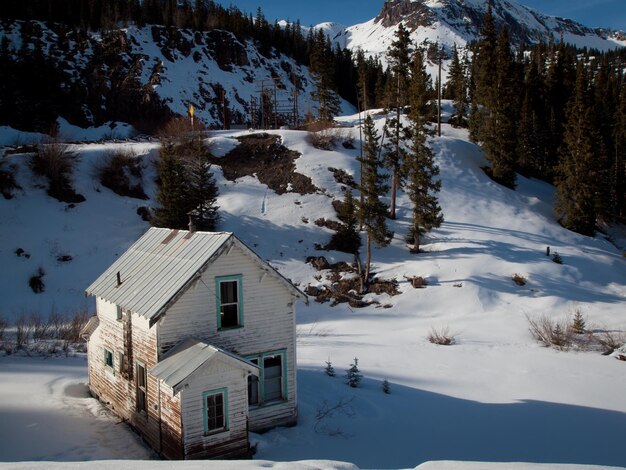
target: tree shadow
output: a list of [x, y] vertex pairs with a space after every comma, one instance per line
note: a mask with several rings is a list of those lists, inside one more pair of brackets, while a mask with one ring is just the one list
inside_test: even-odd
[[[626, 454], [623, 449], [623, 430], [626, 425], [626, 414], [621, 412], [532, 400], [523, 400], [512, 403], [483, 403], [448, 396], [391, 383], [391, 394], [384, 395], [380, 381], [363, 379], [362, 388], [350, 389], [338, 369], [337, 377], [329, 378], [319, 369], [299, 369], [298, 379], [300, 410], [299, 423], [295, 430], [275, 430], [282, 438], [272, 439], [273, 445], [258, 457], [264, 459], [279, 456], [284, 460], [297, 460], [310, 458], [349, 461], [363, 468], [411, 468], [428, 460], [454, 460], [500, 462], [528, 462], [592, 464], [621, 466], [626, 465]], [[331, 404], [352, 399], [352, 416], [337, 415], [329, 418], [328, 428], [334, 430], [335, 436], [312, 431], [318, 420], [316, 412], [323, 402]], [[338, 433], [348, 437], [337, 440]]]

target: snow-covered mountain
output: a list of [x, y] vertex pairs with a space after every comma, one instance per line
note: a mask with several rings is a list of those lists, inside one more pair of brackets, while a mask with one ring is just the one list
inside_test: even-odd
[[[415, 44], [441, 43], [449, 49], [455, 44], [460, 47], [478, 38], [487, 6], [486, 0], [390, 0], [385, 2], [379, 14], [369, 21], [339, 30], [335, 23], [331, 28], [324, 24], [318, 26], [327, 31], [333, 40], [343, 46], [352, 49], [361, 49], [368, 55], [383, 56], [393, 40], [395, 32], [400, 22], [412, 32], [412, 38]], [[615, 33], [609, 30], [591, 28], [571, 20], [546, 15], [511, 0], [492, 0], [494, 19], [499, 27], [505, 25], [509, 28], [512, 42], [516, 45], [548, 41], [551, 35], [557, 42], [562, 37], [565, 42], [581, 47], [596, 48], [602, 50], [626, 46], [626, 40], [620, 32]]]

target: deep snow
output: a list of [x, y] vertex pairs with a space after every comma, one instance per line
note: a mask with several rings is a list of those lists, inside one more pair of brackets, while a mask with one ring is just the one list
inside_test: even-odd
[[[626, 269], [623, 254], [600, 235], [594, 238], [577, 235], [558, 226], [553, 209], [553, 186], [521, 177], [516, 192], [492, 183], [479, 168], [485, 164], [481, 151], [467, 139], [467, 133], [444, 124], [442, 137], [430, 139], [443, 182], [440, 198], [446, 222], [430, 234], [419, 256], [409, 255], [403, 239], [410, 211], [406, 197], [400, 193], [398, 220], [390, 224], [397, 234], [389, 248], [374, 250], [374, 270], [378, 276], [400, 280], [401, 296], [377, 296], [377, 300], [392, 307], [355, 309], [314, 303], [298, 306], [299, 425], [253, 437], [259, 449], [255, 458], [275, 461], [325, 459], [352, 462], [363, 468], [411, 468], [426, 460], [447, 459], [504, 462], [548, 462], [626, 466], [623, 438], [626, 425], [626, 364], [595, 352], [559, 352], [538, 346], [529, 334], [526, 315], [563, 318], [579, 307], [590, 325], [617, 330], [625, 328]], [[134, 212], [147, 202], [116, 196], [92, 177], [92, 165], [115, 145], [130, 148], [145, 161], [146, 193], [154, 197], [152, 160], [158, 147], [154, 143], [78, 144], [81, 161], [76, 171], [76, 187], [88, 200], [72, 209], [48, 197], [27, 169], [23, 153], [2, 157], [19, 166], [18, 183], [25, 189], [12, 200], [0, 200], [0, 213], [5, 221], [0, 228], [0, 312], [14, 317], [24, 312], [73, 309], [94, 304], [82, 296], [82, 290], [148, 227]], [[144, 447], [127, 437], [124, 425], [111, 425], [110, 418], [92, 399], [69, 397], [62, 390], [86, 381], [86, 367], [80, 359], [39, 359], [0, 357], [0, 460], [69, 460], [148, 457]], [[215, 168], [220, 191], [221, 230], [232, 231], [300, 287], [317, 282], [313, 268], [303, 262], [307, 255], [325, 255], [330, 261], [350, 260], [346, 254], [315, 251], [314, 244], [327, 242], [330, 232], [313, 224], [317, 217], [335, 218], [330, 199], [343, 197], [341, 185], [334, 180], [327, 167], [341, 168], [358, 177], [357, 150], [319, 151], [308, 145], [305, 132], [278, 130], [286, 146], [302, 153], [295, 166], [324, 191], [310, 195], [290, 193], [279, 196], [251, 176], [230, 182]], [[457, 344], [449, 347], [436, 346], [425, 340], [430, 328], [448, 326], [457, 334]], [[356, 356], [365, 379], [361, 389], [346, 387], [342, 374]], [[246, 132], [223, 131], [213, 134], [215, 152], [222, 156], [236, 144], [235, 136]], [[39, 265], [46, 269], [46, 293], [35, 296], [27, 287], [28, 277]], [[422, 275], [430, 282], [426, 289], [413, 289], [403, 276]], [[43, 438], [56, 418], [69, 437]], [[546, 245], [562, 254], [564, 265], [557, 265], [545, 256]], [[329, 357], [339, 375], [333, 379], [323, 374], [323, 364]], [[56, 263], [56, 254], [67, 252], [75, 257], [69, 265]], [[315, 415], [342, 402], [332, 417], [317, 420]], [[528, 285], [519, 288], [510, 279], [516, 272], [528, 278]], [[381, 383], [386, 377], [391, 384], [391, 395], [382, 394]], [[15, 248], [23, 247], [32, 258], [17, 258]], [[356, 123], [357, 115], [339, 119], [347, 126]], [[348, 127], [342, 133], [358, 138], [358, 128]], [[377, 127], [382, 128], [385, 116], [376, 116]]]

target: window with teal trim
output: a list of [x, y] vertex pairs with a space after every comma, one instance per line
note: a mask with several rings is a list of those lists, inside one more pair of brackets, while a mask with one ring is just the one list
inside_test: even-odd
[[243, 326], [243, 304], [242, 275], [235, 275], [233, 276], [225, 276], [216, 278], [217, 305], [218, 319], [218, 329], [225, 329]]
[[205, 435], [228, 430], [228, 398], [226, 389], [219, 390], [211, 391], [203, 393], [204, 406], [204, 425]]
[[104, 351], [104, 357], [105, 365], [110, 368], [113, 369], [114, 364], [113, 361], [113, 352], [105, 348]]
[[260, 406], [286, 400], [288, 395], [287, 392], [287, 380], [286, 359], [285, 350], [264, 353], [260, 355], [246, 358], [260, 367], [259, 378], [252, 375], [248, 376], [248, 402], [250, 406]]

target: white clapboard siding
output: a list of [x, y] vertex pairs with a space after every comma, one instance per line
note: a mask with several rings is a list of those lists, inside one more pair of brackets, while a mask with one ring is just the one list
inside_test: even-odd
[[[159, 350], [161, 355], [185, 338], [192, 337], [200, 338], [209, 343], [244, 357], [280, 350], [286, 350], [288, 398], [286, 402], [250, 410], [250, 430], [258, 431], [279, 425], [294, 424], [296, 417], [296, 393], [295, 320], [294, 295], [285, 285], [263, 269], [236, 245], [229, 252], [225, 252], [211, 264], [198, 280], [171, 306], [158, 324]], [[216, 295], [216, 276], [242, 275], [243, 297], [243, 327], [227, 330], [217, 331]]]
[[[247, 455], [249, 450], [247, 431], [248, 406], [247, 401], [247, 372], [218, 360], [214, 360], [204, 365], [189, 378], [188, 382], [184, 384], [180, 393], [181, 399], [182, 421], [184, 432], [184, 447], [187, 458], [207, 458], [214, 457], [227, 458]], [[204, 428], [204, 392], [227, 389], [228, 421], [228, 430], [213, 434], [205, 435]]]

